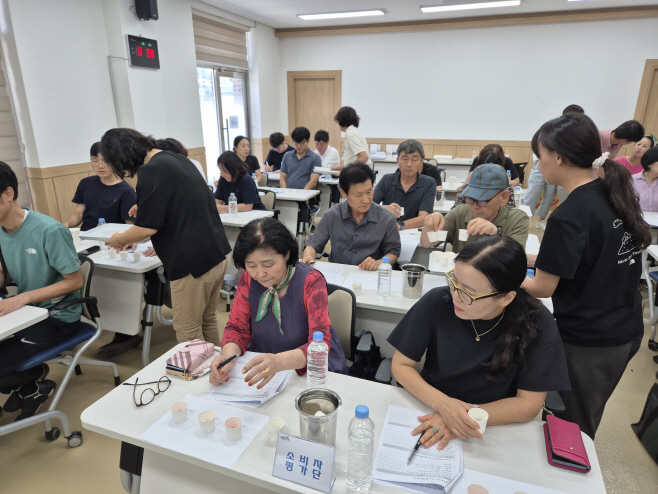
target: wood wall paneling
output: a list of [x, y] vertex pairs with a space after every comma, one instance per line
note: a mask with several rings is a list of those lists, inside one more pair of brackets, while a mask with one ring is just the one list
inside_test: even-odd
[[64, 222], [69, 218], [75, 208], [75, 204], [71, 201], [79, 183], [84, 178], [89, 177], [89, 172], [82, 172], [74, 174], [55, 177], [52, 180], [57, 201], [60, 221]]
[[32, 200], [32, 204], [35, 210], [51, 217], [60, 222], [61, 220], [53, 180], [52, 178], [48, 178], [44, 179], [40, 178], [31, 178], [28, 172], [28, 179]]

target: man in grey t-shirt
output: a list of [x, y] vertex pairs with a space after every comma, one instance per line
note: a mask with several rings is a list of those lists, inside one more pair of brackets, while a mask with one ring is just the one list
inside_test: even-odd
[[327, 241], [331, 240], [332, 250], [329, 258], [330, 262], [354, 265], [366, 270], [377, 270], [384, 256], [388, 256], [391, 264], [395, 263], [400, 255], [401, 243], [397, 224], [393, 215], [382, 207], [372, 202], [375, 175], [370, 165], [356, 164], [342, 170], [339, 177], [341, 193], [346, 200], [334, 206], [325, 212], [303, 254], [302, 262], [308, 263], [315, 260], [318, 252], [323, 252]]
[[296, 152], [289, 152], [284, 155], [281, 166], [280, 184], [282, 188], [301, 189], [311, 190], [316, 187], [320, 176], [320, 172], [314, 172], [315, 167], [322, 167], [322, 162], [320, 156], [310, 151], [308, 147], [310, 136], [310, 131], [304, 127], [299, 127], [294, 129], [291, 135]]

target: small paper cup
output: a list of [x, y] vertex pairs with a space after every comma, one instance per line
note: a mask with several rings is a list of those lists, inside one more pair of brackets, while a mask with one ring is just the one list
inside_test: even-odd
[[282, 431], [285, 425], [285, 419], [278, 417], [272, 417], [267, 423], [268, 433], [269, 439], [275, 442], [278, 440], [278, 433]]
[[400, 207], [400, 216], [404, 216], [405, 212], [405, 208], [404, 207]]
[[459, 235], [458, 237], [460, 241], [468, 241], [468, 238], [469, 236], [466, 229], [460, 229], [459, 231]]
[[209, 434], [213, 432], [215, 428], [215, 419], [216, 415], [214, 411], [208, 410], [200, 413], [198, 417], [200, 432], [203, 434]]
[[484, 409], [480, 408], [474, 408], [469, 409], [468, 414], [474, 421], [478, 423], [479, 427], [481, 427], [478, 430], [482, 435], [485, 431], [489, 415]]
[[110, 259], [116, 259], [117, 257], [117, 252], [113, 249], [111, 250], [110, 250], [108, 254]]
[[225, 421], [225, 427], [227, 438], [229, 442], [236, 442], [241, 440], [243, 420], [239, 417], [231, 417]]
[[128, 259], [128, 252], [123, 251], [119, 253], [121, 261], [127, 261]]
[[362, 283], [360, 282], [353, 282], [352, 285], [352, 289], [355, 295], [357, 296], [361, 295], [362, 289]]
[[447, 239], [447, 231], [443, 230], [436, 232], [438, 237], [438, 241], [446, 241]]
[[170, 408], [172, 414], [173, 422], [176, 424], [180, 424], [184, 423], [187, 419], [187, 407], [188, 407], [187, 403], [183, 401], [179, 401], [172, 404]]
[[142, 257], [142, 254], [139, 252], [135, 252], [132, 254], [135, 262], [140, 262]]
[[448, 177], [449, 186], [454, 187], [455, 185], [457, 180], [456, 176], [452, 176]]

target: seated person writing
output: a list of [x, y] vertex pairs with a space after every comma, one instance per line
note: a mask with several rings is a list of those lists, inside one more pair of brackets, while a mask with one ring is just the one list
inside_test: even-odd
[[[49, 309], [63, 301], [79, 298], [83, 280], [80, 265], [71, 234], [60, 222], [37, 212], [21, 208], [17, 203], [18, 183], [16, 175], [6, 163], [0, 161], [0, 262], [0, 289], [4, 290], [6, 282], [10, 278], [18, 285], [17, 296], [0, 300], [0, 328], [3, 324], [4, 316], [29, 305]], [[23, 371], [16, 370], [26, 359], [70, 339], [82, 329], [80, 323], [81, 305], [74, 305], [52, 314], [46, 319], [24, 329], [0, 341], [0, 393], [11, 394], [0, 411], [11, 412], [21, 411], [16, 420], [23, 419], [35, 415], [41, 406], [55, 390], [55, 382], [45, 379], [49, 371], [48, 365], [42, 364]]]
[[[476, 168], [469, 183], [462, 193], [467, 203], [458, 206], [450, 211], [445, 217], [440, 213], [433, 213], [425, 218], [425, 225], [421, 234], [421, 246], [427, 248], [436, 246], [439, 242], [430, 242], [426, 233], [432, 231], [443, 230], [447, 231], [447, 242], [452, 244], [453, 251], [458, 253], [466, 246], [486, 236], [506, 236], [511, 237], [519, 243], [525, 245], [528, 235], [529, 219], [526, 213], [519, 209], [509, 207], [506, 204], [509, 199], [508, 178], [505, 171], [501, 166], [494, 164], [483, 164]], [[459, 229], [466, 229], [469, 236], [467, 241], [459, 240]]]
[[111, 167], [104, 161], [99, 149], [99, 142], [93, 144], [90, 150], [92, 169], [97, 175], [83, 178], [79, 183], [72, 201], [76, 206], [71, 216], [64, 224], [67, 228], [74, 228], [81, 224], [80, 231], [86, 231], [98, 226], [99, 219], [103, 218], [106, 223], [118, 223], [133, 224], [133, 220], [129, 215], [129, 211], [136, 203], [136, 193], [132, 186], [116, 175]]
[[377, 204], [381, 204], [392, 213], [398, 222], [399, 229], [422, 227], [426, 216], [433, 212], [435, 193], [437, 185], [434, 179], [420, 173], [424, 157], [424, 149], [420, 142], [413, 140], [407, 140], [400, 144], [397, 150], [397, 159], [399, 170], [391, 174], [384, 175], [376, 186], [373, 201]]
[[280, 132], [274, 132], [269, 137], [269, 142], [272, 148], [268, 153], [265, 162], [265, 171], [270, 172], [275, 172], [280, 173], [281, 164], [284, 154], [290, 151], [294, 151], [294, 148], [285, 142], [284, 135]]
[[316, 147], [315, 153], [321, 157], [323, 168], [330, 168], [337, 171], [343, 168], [340, 164], [340, 156], [337, 149], [329, 145], [329, 135], [327, 131], [323, 130], [318, 130], [315, 134], [314, 138]]
[[320, 156], [310, 151], [308, 147], [310, 136], [310, 131], [304, 127], [296, 127], [291, 134], [295, 151], [286, 153], [283, 158], [281, 168], [280, 184], [281, 188], [302, 189], [312, 190], [316, 187], [320, 177], [320, 172], [314, 172], [314, 169], [322, 167], [322, 161]]
[[259, 389], [266, 385], [278, 371], [295, 369], [300, 376], [306, 372], [308, 346], [312, 340], [314, 332], [319, 331], [324, 334], [324, 341], [329, 347], [328, 367], [330, 371], [342, 373], [346, 367], [345, 356], [336, 332], [331, 328], [328, 312], [328, 298], [325, 278], [320, 272], [305, 264], [298, 262], [298, 248], [296, 240], [284, 224], [272, 218], [252, 220], [241, 231], [236, 241], [233, 256], [236, 267], [243, 269], [238, 284], [234, 304], [223, 334], [221, 354], [212, 361], [210, 383], [217, 385], [226, 382], [234, 361], [218, 370], [217, 365], [234, 355], [241, 355], [248, 350], [262, 353], [250, 361], [245, 367], [246, 374], [245, 381], [251, 385], [258, 384]]
[[233, 150], [246, 165], [248, 174], [250, 177], [254, 173], [256, 174], [256, 178], [260, 181], [261, 177], [261, 172], [259, 163], [257, 158], [250, 154], [251, 148], [249, 139], [244, 136], [238, 136], [234, 139]]
[[257, 187], [252, 177], [247, 174], [246, 166], [236, 153], [231, 151], [225, 151], [218, 159], [218, 165], [221, 175], [214, 195], [217, 205], [217, 209], [220, 214], [229, 212], [229, 200], [231, 193], [235, 194], [237, 201], [238, 212], [254, 210], [264, 210], [266, 209], [262, 202], [258, 193]]
[[400, 236], [395, 218], [381, 206], [372, 202], [375, 173], [369, 165], [355, 164], [343, 169], [339, 176], [340, 193], [346, 200], [334, 206], [324, 213], [304, 252], [302, 262], [306, 263], [315, 261], [317, 253], [323, 251], [328, 240], [331, 240], [332, 250], [329, 258], [330, 262], [355, 265], [367, 270], [377, 270], [383, 257], [388, 256], [392, 265], [396, 262], [401, 250]]
[[[464, 248], [457, 257], [455, 269], [446, 274], [447, 287], [435, 288], [422, 297], [409, 311], [387, 339], [396, 348], [391, 370], [398, 382], [413, 395], [436, 412], [417, 419], [422, 423], [411, 434], [425, 433], [421, 441], [426, 448], [438, 443], [438, 449], [443, 449], [453, 437], [482, 439], [478, 424], [467, 415], [470, 408], [481, 407], [489, 414], [488, 425], [504, 425], [533, 419], [541, 409], [548, 391], [569, 390], [570, 386], [563, 347], [553, 315], [538, 299], [531, 297], [521, 286], [526, 276], [526, 261], [523, 247], [510, 237], [487, 237]], [[414, 367], [426, 353], [423, 369], [420, 373]]]

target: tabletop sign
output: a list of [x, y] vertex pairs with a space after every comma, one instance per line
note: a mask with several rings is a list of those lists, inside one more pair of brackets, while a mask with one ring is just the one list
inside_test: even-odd
[[276, 450], [272, 475], [308, 487], [327, 493], [331, 491], [335, 479], [332, 475], [335, 453], [335, 447], [330, 446], [283, 433], [279, 433]]

